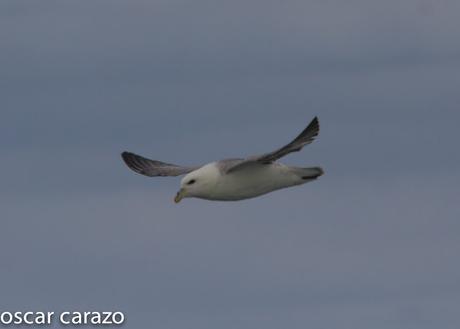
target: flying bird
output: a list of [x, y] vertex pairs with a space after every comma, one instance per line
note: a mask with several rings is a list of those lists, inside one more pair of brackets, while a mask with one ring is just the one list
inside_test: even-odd
[[243, 158], [224, 159], [206, 164], [202, 166], [188, 167], [148, 159], [130, 152], [123, 152], [121, 156], [128, 167], [135, 172], [149, 177], [164, 176], [178, 176], [185, 175], [181, 181], [180, 188], [174, 199], [177, 204], [184, 198], [199, 198], [209, 200], [234, 201], [252, 198], [280, 189], [303, 184], [315, 180], [324, 173], [321, 167], [311, 167], [307, 168], [288, 166], [276, 161], [292, 152], [298, 152], [306, 145], [311, 143], [319, 133], [319, 122], [316, 116], [305, 129], [292, 141], [286, 145], [274, 151], [260, 155]]

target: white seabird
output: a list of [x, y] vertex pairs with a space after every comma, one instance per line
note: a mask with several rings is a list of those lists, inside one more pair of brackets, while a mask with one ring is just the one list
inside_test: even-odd
[[261, 155], [238, 159], [225, 159], [197, 167], [185, 167], [148, 159], [130, 152], [122, 152], [122, 158], [129, 168], [138, 173], [149, 177], [162, 176], [176, 176], [185, 175], [181, 181], [181, 186], [174, 199], [177, 204], [184, 198], [194, 197], [209, 200], [233, 201], [252, 198], [280, 189], [303, 184], [316, 179], [324, 173], [321, 167], [313, 167], [305, 168], [288, 166], [275, 161], [290, 153], [300, 151], [305, 145], [310, 144], [319, 133], [319, 123], [316, 116], [305, 129], [290, 143], [274, 151]]

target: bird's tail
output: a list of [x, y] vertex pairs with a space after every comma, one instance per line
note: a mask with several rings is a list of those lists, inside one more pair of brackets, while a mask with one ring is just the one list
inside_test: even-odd
[[291, 167], [292, 170], [299, 176], [304, 180], [312, 180], [316, 179], [324, 174], [324, 170], [320, 167], [298, 168], [300, 167]]

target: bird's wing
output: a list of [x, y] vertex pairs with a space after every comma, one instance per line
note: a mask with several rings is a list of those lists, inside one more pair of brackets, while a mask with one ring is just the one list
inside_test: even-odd
[[286, 145], [272, 152], [266, 153], [262, 155], [248, 157], [247, 159], [227, 168], [226, 173], [233, 172], [242, 168], [256, 164], [266, 164], [271, 163], [284, 156], [290, 153], [299, 151], [306, 145], [310, 144], [319, 133], [319, 122], [316, 116], [303, 131], [292, 141]]
[[137, 173], [147, 176], [151, 177], [160, 176], [177, 176], [181, 175], [186, 174], [200, 167], [185, 167], [153, 160], [148, 159], [130, 152], [123, 152], [121, 155], [124, 161], [129, 168]]

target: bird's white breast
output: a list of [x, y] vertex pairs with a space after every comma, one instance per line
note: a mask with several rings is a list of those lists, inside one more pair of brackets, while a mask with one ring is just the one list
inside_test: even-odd
[[227, 174], [221, 174], [216, 164], [203, 169], [203, 172], [214, 177], [215, 183], [213, 187], [203, 193], [199, 197], [212, 200], [240, 200], [255, 197], [279, 189], [303, 183], [302, 179], [295, 175], [285, 166], [278, 163], [272, 164], [259, 164]]

